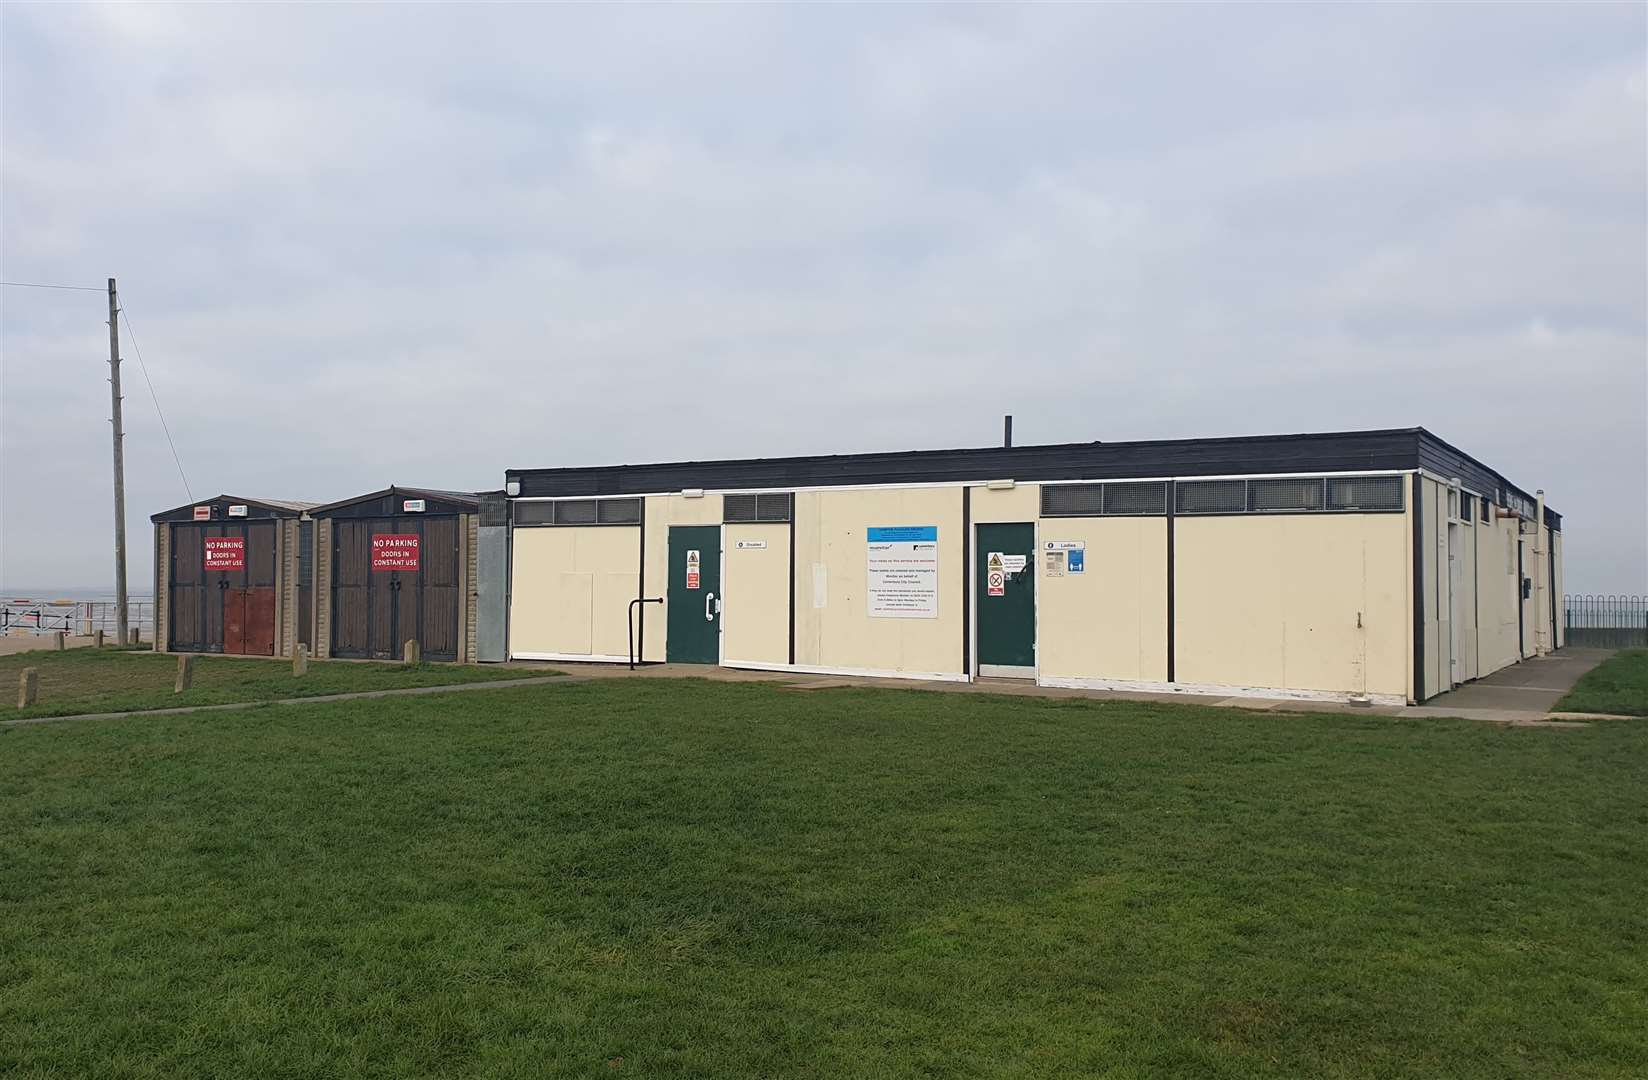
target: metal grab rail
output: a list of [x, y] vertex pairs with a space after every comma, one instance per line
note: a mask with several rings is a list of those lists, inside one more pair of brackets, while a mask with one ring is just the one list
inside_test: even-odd
[[[664, 597], [646, 598], [637, 597], [629, 602], [627, 613], [629, 640], [628, 662], [630, 670], [634, 670], [637, 665], [637, 654], [635, 638], [635, 613], [638, 605], [651, 603], [664, 604]], [[641, 649], [644, 653], [644, 641]], [[644, 658], [639, 661], [644, 665]]]

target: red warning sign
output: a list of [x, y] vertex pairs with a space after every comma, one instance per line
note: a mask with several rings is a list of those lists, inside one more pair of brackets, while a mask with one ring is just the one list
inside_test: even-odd
[[245, 569], [245, 538], [240, 536], [204, 537], [204, 570], [209, 571], [220, 571], [241, 570]]
[[990, 570], [987, 575], [987, 591], [989, 596], [1004, 596], [1005, 574], [1000, 570]]
[[686, 552], [686, 590], [697, 590], [701, 588], [700, 570], [701, 562], [700, 550], [692, 549]]
[[376, 571], [415, 571], [419, 569], [420, 537], [416, 534], [373, 534], [371, 541], [371, 570]]

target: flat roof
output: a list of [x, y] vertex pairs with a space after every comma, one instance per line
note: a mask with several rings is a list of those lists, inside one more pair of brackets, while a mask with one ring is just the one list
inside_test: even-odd
[[[1507, 506], [1525, 499], [1531, 515], [1534, 498], [1494, 470], [1421, 427], [1194, 439], [1078, 443], [692, 461], [586, 467], [505, 470], [506, 480], [520, 483], [519, 497], [559, 497], [659, 494], [689, 489], [722, 490], [981, 482], [1005, 478], [1023, 482], [1289, 473], [1425, 470], [1462, 481], [1463, 486]], [[1560, 515], [1547, 506], [1547, 522], [1560, 529]]]

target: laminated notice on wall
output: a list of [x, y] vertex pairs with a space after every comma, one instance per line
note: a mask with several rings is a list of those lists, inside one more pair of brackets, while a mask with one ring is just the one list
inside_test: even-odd
[[879, 618], [936, 618], [938, 614], [938, 547], [936, 526], [901, 526], [897, 527], [872, 527], [867, 530], [867, 615]]
[[1072, 541], [1048, 540], [1043, 543], [1044, 554], [1044, 575], [1050, 577], [1061, 577], [1067, 574], [1080, 574], [1084, 572], [1085, 541]]

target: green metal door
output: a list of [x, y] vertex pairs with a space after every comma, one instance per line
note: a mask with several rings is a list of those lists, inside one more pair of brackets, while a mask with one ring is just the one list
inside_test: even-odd
[[666, 659], [672, 663], [719, 663], [720, 612], [722, 593], [719, 580], [721, 564], [720, 526], [672, 526], [669, 531], [669, 552]]
[[1033, 523], [978, 524], [976, 538], [977, 650], [980, 676], [1027, 677], [1035, 676], [1035, 528]]

